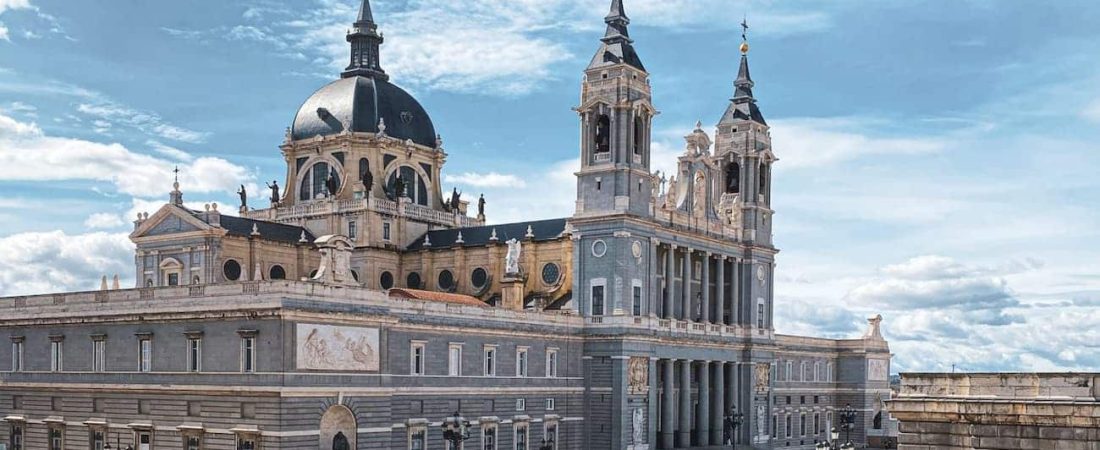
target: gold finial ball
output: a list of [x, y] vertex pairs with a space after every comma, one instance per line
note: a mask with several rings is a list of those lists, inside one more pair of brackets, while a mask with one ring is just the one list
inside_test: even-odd
[[740, 51], [743, 55], [748, 53], [750, 48], [748, 43], [747, 42], [743, 42], [740, 46]]

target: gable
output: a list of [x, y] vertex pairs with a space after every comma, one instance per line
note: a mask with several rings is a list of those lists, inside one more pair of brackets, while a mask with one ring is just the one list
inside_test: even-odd
[[181, 217], [174, 215], [170, 215], [145, 232], [142, 236], [153, 236], [175, 234], [200, 231], [198, 227], [184, 221]]

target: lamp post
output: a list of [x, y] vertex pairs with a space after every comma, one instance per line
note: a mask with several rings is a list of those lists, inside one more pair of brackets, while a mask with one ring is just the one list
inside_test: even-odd
[[444, 441], [450, 443], [452, 449], [456, 450], [460, 449], [464, 441], [470, 439], [469, 426], [469, 422], [463, 419], [457, 410], [450, 420], [444, 420], [442, 424]]
[[724, 417], [723, 421], [726, 440], [723, 442], [732, 446], [736, 444], [736, 439], [735, 435], [736, 431], [742, 424], [744, 420], [744, 414], [736, 412], [736, 406], [731, 406], [730, 410]]
[[845, 435], [846, 445], [852, 445], [850, 437], [851, 431], [855, 428], [856, 412], [851, 406], [850, 404], [847, 404], [844, 409], [839, 412], [839, 416], [841, 423], [841, 429], [845, 431]]

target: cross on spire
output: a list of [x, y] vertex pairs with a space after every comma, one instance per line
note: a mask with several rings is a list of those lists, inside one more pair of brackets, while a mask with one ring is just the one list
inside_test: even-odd
[[175, 166], [173, 171], [174, 175], [173, 189], [170, 194], [170, 203], [174, 205], [181, 206], [183, 205], [182, 194], [180, 190], [179, 178], [178, 177], [180, 171], [177, 164], [177, 166]]
[[740, 25], [742, 28], [742, 37], [743, 41], [747, 41], [747, 33], [749, 29], [749, 26], [747, 22], [747, 15], [745, 15]]

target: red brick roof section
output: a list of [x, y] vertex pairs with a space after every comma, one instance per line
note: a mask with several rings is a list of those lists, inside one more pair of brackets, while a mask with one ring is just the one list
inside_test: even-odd
[[391, 298], [410, 299], [458, 304], [470, 306], [489, 307], [486, 303], [474, 297], [466, 295], [402, 288], [394, 288], [389, 290], [389, 295]]

